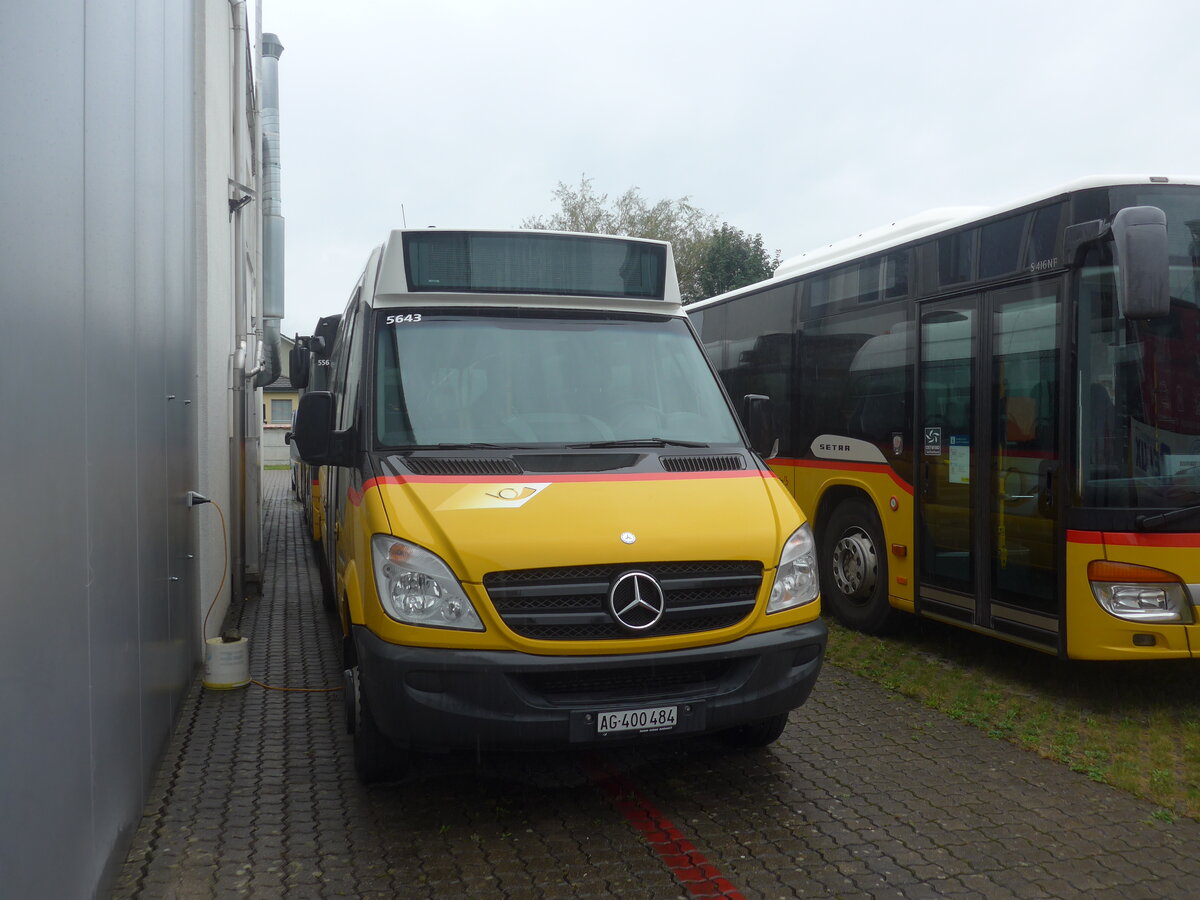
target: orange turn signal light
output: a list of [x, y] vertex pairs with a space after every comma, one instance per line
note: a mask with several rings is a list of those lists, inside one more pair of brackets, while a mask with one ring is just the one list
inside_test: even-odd
[[1087, 572], [1089, 581], [1096, 582], [1145, 583], [1180, 583], [1178, 575], [1159, 569], [1126, 563], [1098, 560], [1089, 562]]

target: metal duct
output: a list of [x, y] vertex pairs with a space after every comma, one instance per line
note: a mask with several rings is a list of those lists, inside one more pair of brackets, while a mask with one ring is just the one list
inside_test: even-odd
[[261, 91], [263, 253], [263, 368], [255, 377], [255, 387], [263, 387], [274, 382], [281, 373], [280, 322], [284, 315], [284, 221], [281, 208], [280, 179], [278, 62], [284, 49], [276, 34], [263, 33], [261, 44], [262, 52]]

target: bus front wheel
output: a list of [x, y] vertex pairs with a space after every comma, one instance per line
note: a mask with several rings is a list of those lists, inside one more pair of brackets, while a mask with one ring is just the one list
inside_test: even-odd
[[821, 562], [822, 602], [842, 625], [871, 634], [885, 633], [895, 625], [898, 614], [888, 601], [888, 569], [882, 530], [877, 516], [869, 504], [860, 499], [850, 499], [837, 506], [823, 530]]

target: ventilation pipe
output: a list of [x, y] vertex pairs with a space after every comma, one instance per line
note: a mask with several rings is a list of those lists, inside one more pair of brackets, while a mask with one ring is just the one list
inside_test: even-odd
[[281, 372], [280, 323], [284, 315], [284, 221], [281, 210], [280, 187], [278, 60], [284, 49], [276, 34], [264, 33], [261, 40], [262, 56], [261, 85], [262, 98], [261, 111], [263, 181], [262, 207], [263, 219], [263, 338], [261, 367], [255, 376], [254, 387], [264, 387], [276, 381]]

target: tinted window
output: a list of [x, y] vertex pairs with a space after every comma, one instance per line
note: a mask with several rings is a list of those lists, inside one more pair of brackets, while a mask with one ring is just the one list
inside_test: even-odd
[[357, 414], [357, 400], [361, 378], [363, 335], [359, 333], [364, 318], [356, 293], [345, 336], [345, 354], [344, 391], [338, 402], [337, 424], [340, 431], [354, 426]]
[[1033, 213], [1033, 223], [1023, 265], [1027, 268], [1035, 267], [1040, 263], [1056, 263], [1058, 239], [1060, 229], [1060, 219], [1064, 204], [1059, 204], [1038, 210]]
[[604, 296], [659, 299], [664, 297], [666, 246], [618, 238], [515, 233], [429, 232], [404, 234], [404, 247], [410, 291], [436, 291]]
[[882, 286], [884, 299], [897, 299], [907, 296], [909, 292], [909, 274], [911, 255], [909, 250], [890, 254], [883, 259], [883, 279]]
[[975, 230], [950, 234], [938, 239], [938, 259], [939, 285], [944, 286], [968, 282], [972, 277]]
[[888, 266], [893, 257], [870, 259], [815, 276], [806, 282], [808, 286], [808, 305], [814, 308], [838, 303], [861, 304], [877, 302], [880, 298], [880, 279], [882, 266], [885, 276], [895, 276], [895, 272], [890, 272]]
[[796, 440], [802, 453], [807, 451], [813, 439], [821, 434], [852, 437], [876, 443], [889, 459], [911, 459], [910, 392], [913, 333], [906, 321], [904, 304], [894, 304], [868, 312], [855, 312], [806, 323], [798, 348], [803, 394], [800, 398]]
[[981, 230], [979, 276], [985, 279], [1013, 273], [1018, 269], [1021, 240], [1027, 219], [1027, 215], [1021, 214], [984, 225]]
[[793, 318], [796, 288], [795, 284], [789, 284], [748, 296], [725, 306], [728, 311], [724, 362], [719, 365], [721, 377], [736, 407], [740, 409], [742, 397], [749, 393], [766, 395], [770, 398], [776, 426], [779, 433], [781, 453], [791, 452], [791, 371], [793, 363]]
[[723, 368], [725, 357], [725, 346], [727, 342], [725, 331], [728, 303], [688, 313], [700, 337], [706, 352], [714, 367], [718, 369]]

